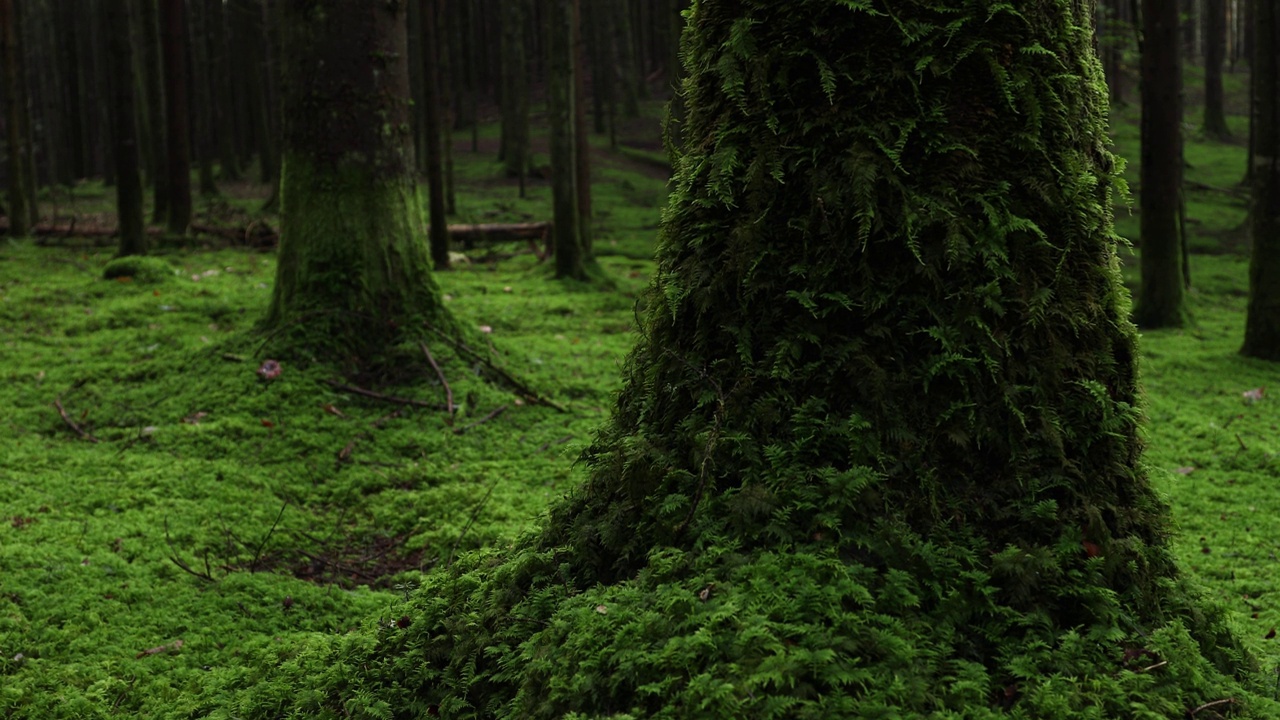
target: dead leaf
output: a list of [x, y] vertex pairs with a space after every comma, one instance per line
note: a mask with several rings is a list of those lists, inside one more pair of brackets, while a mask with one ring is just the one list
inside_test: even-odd
[[134, 658], [137, 659], [167, 652], [177, 652], [185, 643], [180, 639], [166, 645], [162, 645], [146, 649], [138, 653]]
[[275, 423], [268, 419], [265, 418], [260, 421], [263, 426], [269, 428], [274, 427]]
[[322, 409], [326, 412], [340, 418], [345, 418], [346, 416], [334, 405], [330, 403], [322, 406]]
[[202, 419], [208, 416], [208, 413], [204, 411], [198, 411], [183, 418], [182, 421], [185, 424], [190, 424], [194, 425], [199, 423]]
[[713, 589], [714, 589], [715, 585], [714, 583], [711, 583], [698, 593], [699, 600], [704, 602], [708, 600]]
[[1242, 392], [1242, 398], [1246, 404], [1253, 404], [1262, 400], [1265, 393], [1265, 386], [1255, 388]]
[[1197, 469], [1193, 466], [1184, 466], [1176, 469], [1175, 472], [1182, 475], [1189, 475]]
[[605, 605], [601, 604], [595, 607], [596, 612], [603, 615], [608, 613], [608, 609]]
[[1101, 554], [1101, 550], [1100, 546], [1093, 542], [1085, 539], [1082, 544], [1086, 553], [1087, 557], [1092, 558], [1097, 557]]

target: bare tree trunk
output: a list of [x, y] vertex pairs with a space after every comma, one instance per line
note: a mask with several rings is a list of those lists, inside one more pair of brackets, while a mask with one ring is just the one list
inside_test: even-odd
[[36, 199], [28, 193], [29, 183], [25, 177], [27, 168], [23, 159], [27, 140], [23, 133], [24, 125], [19, 116], [25, 108], [21, 101], [22, 72], [17, 40], [18, 30], [14, 8], [14, 0], [0, 0], [0, 55], [4, 65], [3, 90], [7, 130], [9, 182], [8, 204], [9, 234], [18, 238], [28, 235], [32, 224], [32, 206]]
[[1225, 119], [1222, 68], [1224, 59], [1227, 27], [1226, 0], [1206, 0], [1203, 13], [1204, 27], [1204, 67], [1205, 75], [1204, 94], [1204, 131], [1207, 136], [1219, 140], [1229, 139], [1231, 134]]
[[575, 181], [579, 219], [578, 226], [580, 249], [585, 262], [593, 257], [593, 240], [591, 170], [591, 153], [586, 112], [587, 101], [585, 88], [586, 52], [582, 29], [582, 0], [572, 0], [573, 10], [573, 100]]
[[147, 242], [143, 217], [143, 196], [137, 142], [134, 88], [135, 84], [128, 5], [124, 0], [105, 4], [109, 66], [111, 73], [111, 102], [113, 117], [114, 152], [119, 240], [117, 256], [142, 255], [147, 253]]
[[425, 109], [425, 155], [429, 200], [429, 227], [430, 253], [436, 270], [446, 270], [450, 268], [449, 249], [449, 237], [447, 227], [441, 145], [441, 113], [438, 70], [437, 25], [438, 10], [433, 0], [424, 0], [421, 10], [421, 46]]
[[1185, 322], [1183, 257], [1179, 218], [1182, 169], [1181, 136], [1181, 72], [1177, 0], [1147, 0], [1143, 7], [1140, 232], [1141, 285], [1135, 309], [1135, 320], [1141, 327], [1152, 328], [1181, 326]]
[[145, 88], [146, 107], [155, 147], [155, 171], [152, 177], [153, 199], [152, 222], [158, 224], [167, 222], [170, 204], [170, 190], [168, 132], [163, 78], [161, 68], [161, 45], [159, 35], [157, 0], [140, 0], [140, 22], [142, 34], [141, 57], [143, 84]]
[[573, 0], [546, 0], [548, 61], [547, 82], [553, 205], [553, 243], [557, 278], [585, 280], [586, 275], [579, 228], [580, 217], [576, 184], [574, 90], [575, 84], [572, 34], [573, 18]]
[[177, 235], [185, 235], [191, 222], [192, 210], [190, 171], [189, 106], [187, 77], [187, 39], [184, 0], [160, 0], [160, 14], [163, 30], [161, 34], [164, 69], [168, 144], [170, 201], [167, 222], [168, 231]]
[[1250, 222], [1253, 245], [1250, 267], [1250, 288], [1244, 340], [1241, 352], [1248, 356], [1280, 362], [1280, 8], [1276, 2], [1257, 2], [1254, 7], [1255, 27], [1253, 72], [1254, 118], [1255, 131]]

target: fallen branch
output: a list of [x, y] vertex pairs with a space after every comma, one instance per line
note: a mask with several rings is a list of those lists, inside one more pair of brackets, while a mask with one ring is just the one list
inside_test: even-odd
[[264, 549], [271, 536], [275, 531], [284, 512], [289, 503], [286, 501], [282, 506], [269, 530], [255, 551], [253, 559], [250, 565], [250, 573], [256, 573], [257, 565]]
[[450, 416], [454, 411], [454, 407], [452, 391], [440, 367], [436, 361], [425, 343], [419, 344], [432, 368], [434, 369], [443, 387], [446, 395], [446, 411]]
[[[460, 244], [465, 249], [470, 249], [480, 242], [492, 242], [525, 240], [541, 261], [553, 253], [550, 241], [552, 224], [548, 222], [531, 222], [507, 224], [478, 224], [450, 225], [448, 229], [450, 240]], [[539, 240], [542, 244], [542, 250], [538, 246]]]
[[492, 411], [482, 418], [467, 425], [453, 430], [454, 435], [460, 435], [471, 429], [487, 422], [499, 416], [508, 409], [508, 405], [503, 405], [496, 408]]
[[62, 404], [60, 398], [56, 398], [54, 404], [64, 422], [83, 439], [96, 443], [101, 442], [97, 438], [87, 432], [71, 419]]
[[443, 406], [419, 400], [383, 394], [330, 380], [326, 383], [337, 390], [391, 403], [434, 409], [445, 409]]
[[1237, 701], [1233, 698], [1226, 698], [1224, 699], [1218, 700], [1206, 703], [1192, 710], [1188, 711], [1188, 717], [1193, 717], [1200, 712], [1206, 709], [1226, 704], [1233, 704]]
[[192, 568], [184, 561], [178, 557], [176, 548], [173, 545], [169, 535], [167, 516], [164, 519], [164, 525], [165, 541], [171, 552], [169, 559], [182, 570], [206, 582], [216, 582], [217, 579], [213, 577], [208, 569], [207, 556], [206, 559], [206, 571], [202, 573]]
[[465, 354], [475, 361], [480, 363], [520, 393], [536, 404], [539, 404], [550, 407], [562, 413], [568, 413], [567, 409], [551, 400], [545, 398], [503, 369], [497, 366], [488, 358], [484, 357], [461, 342], [447, 335], [426, 323], [426, 328], [448, 343], [459, 352]]

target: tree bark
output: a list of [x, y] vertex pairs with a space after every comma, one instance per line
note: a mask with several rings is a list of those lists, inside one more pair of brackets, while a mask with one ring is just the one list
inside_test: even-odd
[[32, 207], [36, 200], [29, 192], [29, 182], [26, 177], [27, 167], [23, 159], [28, 140], [23, 133], [24, 125], [19, 115], [25, 111], [25, 106], [21, 101], [22, 65], [18, 49], [17, 35], [18, 31], [13, 0], [0, 0], [0, 60], [3, 64], [3, 100], [6, 112], [9, 185], [7, 214], [9, 218], [9, 235], [20, 237], [28, 235], [32, 226]]
[[582, 0], [571, 0], [573, 12], [572, 43], [573, 47], [573, 116], [575, 183], [577, 199], [579, 246], [584, 262], [593, 259], [593, 223], [590, 138], [587, 125], [586, 60], [586, 51], [583, 32]]
[[316, 356], [362, 365], [382, 358], [404, 334], [420, 330], [425, 319], [438, 328], [454, 327], [430, 272], [430, 261], [416, 188], [410, 119], [405, 4], [369, 3], [365, 0], [282, 0], [283, 178], [281, 189], [281, 237], [277, 278], [267, 325]]
[[141, 61], [143, 69], [142, 78], [145, 89], [146, 108], [156, 145], [155, 150], [156, 169], [153, 178], [153, 201], [152, 222], [156, 224], [167, 223], [169, 214], [170, 192], [168, 130], [166, 114], [166, 104], [163, 78], [157, 0], [139, 0], [142, 41]]
[[119, 239], [117, 256], [144, 255], [148, 251], [143, 212], [143, 192], [137, 143], [137, 125], [135, 113], [135, 82], [128, 3], [121, 0], [105, 5], [109, 65], [111, 72], [111, 102], [113, 118], [114, 151]]
[[1253, 10], [1255, 25], [1253, 75], [1254, 143], [1250, 224], [1253, 244], [1250, 266], [1249, 298], [1242, 354], [1247, 356], [1280, 362], [1280, 9], [1275, 2], [1257, 2]]
[[573, 0], [548, 0], [545, 5], [547, 12], [547, 85], [553, 208], [553, 243], [557, 278], [585, 280], [586, 274], [579, 227], [580, 215], [578, 204], [574, 104], [574, 48], [572, 40]]
[[1181, 72], [1177, 0], [1148, 0], [1143, 6], [1142, 63], [1142, 97], [1140, 191], [1140, 257], [1141, 283], [1135, 309], [1135, 321], [1143, 328], [1177, 327], [1185, 323], [1183, 259], [1179, 222], [1182, 167], [1181, 134]]
[[1225, 118], [1223, 81], [1222, 75], [1225, 52], [1227, 25], [1226, 0], [1206, 0], [1203, 11], [1204, 27], [1204, 131], [1207, 136], [1220, 141], [1230, 139], [1231, 134]]
[[168, 156], [168, 183], [169, 199], [167, 217], [167, 228], [172, 234], [181, 235], [186, 233], [192, 219], [190, 130], [189, 113], [186, 12], [184, 0], [160, 0], [161, 40], [164, 69]]
[[448, 270], [450, 266], [445, 196], [442, 144], [442, 117], [443, 109], [440, 99], [440, 79], [438, 69], [439, 48], [437, 40], [438, 8], [434, 0], [423, 0], [421, 11], [424, 97], [426, 101], [425, 118], [426, 167], [428, 183], [430, 253], [436, 270]]

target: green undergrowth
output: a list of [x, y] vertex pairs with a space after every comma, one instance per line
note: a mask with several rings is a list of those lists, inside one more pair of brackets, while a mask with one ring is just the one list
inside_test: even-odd
[[[458, 413], [401, 405], [335, 388], [331, 372], [264, 355], [253, 327], [265, 310], [275, 269], [273, 256], [240, 250], [173, 249], [155, 258], [175, 273], [151, 284], [137, 273], [102, 279], [113, 249], [40, 248], [29, 242], [0, 241], [0, 557], [0, 718], [197, 717], [392, 717], [504, 713], [505, 707], [471, 708], [403, 692], [426, 683], [466, 687], [474, 668], [447, 665], [461, 637], [490, 643], [489, 656], [516, 659], [527, 676], [498, 678], [529, 690], [561, 678], [545, 696], [512, 698], [512, 705], [563, 718], [647, 674], [636, 699], [617, 695], [615, 717], [796, 717], [803, 697], [816, 717], [904, 717], [898, 708], [927, 703], [961, 719], [991, 716], [982, 659], [955, 660], [950, 626], [926, 626], [895, 609], [935, 590], [910, 577], [862, 578], [833, 554], [792, 554], [780, 548], [748, 554], [711, 541], [697, 553], [657, 550], [631, 582], [577, 592], [555, 552], [517, 543], [552, 503], [581, 481], [574, 462], [614, 403], [620, 359], [635, 341], [637, 292], [648, 282], [662, 181], [621, 162], [597, 168], [598, 255], [617, 290], [556, 283], [520, 244], [473, 248], [454, 271], [436, 276], [456, 317], [494, 345], [481, 351], [569, 412], [536, 405], [442, 348], [438, 352]], [[1192, 327], [1142, 336], [1151, 477], [1171, 501], [1181, 534], [1172, 546], [1188, 575], [1231, 612], [1228, 620], [1271, 673], [1280, 661], [1272, 629], [1279, 625], [1280, 503], [1272, 487], [1280, 467], [1280, 403], [1265, 390], [1257, 402], [1242, 393], [1276, 384], [1277, 368], [1236, 355], [1242, 333], [1246, 261], [1231, 251], [1193, 257]], [[1023, 708], [1101, 718], [1129, 716], [1125, 696], [1151, 697], [1151, 717], [1185, 717], [1176, 688], [1197, 688], [1209, 667], [1161, 668], [1164, 659], [1201, 654], [1187, 634], [1170, 625], [1120, 656], [1116, 679], [1080, 681], [1110, 639], [1071, 634], [1005, 659], [1035, 682], [1006, 685]], [[543, 219], [547, 188], [531, 182], [529, 199], [519, 199], [486, 157], [473, 159], [456, 223]], [[416, 360], [365, 389], [431, 404], [446, 401], [434, 370]], [[879, 705], [851, 705], [850, 697], [816, 698], [806, 682], [878, 690]], [[964, 559], [924, 542], [902, 550], [941, 572]], [[852, 667], [832, 661], [853, 641], [876, 649], [883, 663]], [[747, 687], [738, 675], [694, 672], [728, 656], [753, 665]], [[497, 624], [491, 614], [531, 584], [541, 589]], [[442, 608], [462, 608], [441, 635], [422, 632]], [[947, 683], [927, 688], [906, 680], [924, 667]], [[1196, 718], [1231, 716], [1229, 703], [1207, 707]], [[280, 360], [279, 378], [263, 379], [260, 363]], [[1205, 251], [1222, 248], [1216, 235], [1197, 235]], [[951, 619], [961, 628], [969, 611], [958, 605]]]

